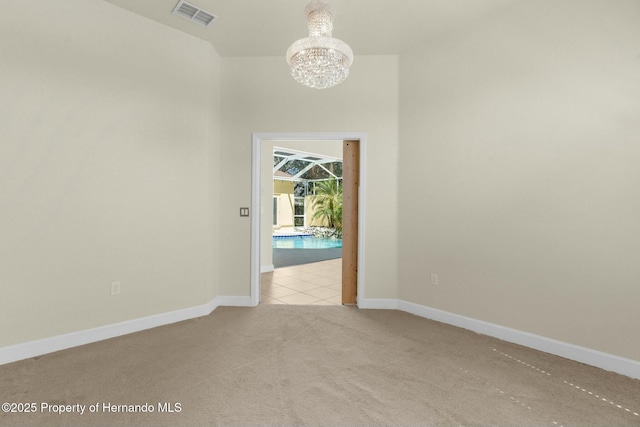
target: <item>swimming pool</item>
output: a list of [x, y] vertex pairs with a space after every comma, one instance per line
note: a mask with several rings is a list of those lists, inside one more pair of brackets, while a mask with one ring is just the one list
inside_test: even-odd
[[285, 249], [317, 249], [340, 248], [342, 247], [342, 239], [335, 239], [319, 238], [311, 236], [274, 236], [272, 248]]

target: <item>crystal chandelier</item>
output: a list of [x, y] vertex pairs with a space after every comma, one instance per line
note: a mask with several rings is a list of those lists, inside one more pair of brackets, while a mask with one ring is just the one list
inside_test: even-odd
[[291, 73], [295, 80], [302, 84], [313, 88], [322, 89], [337, 85], [346, 79], [349, 74], [349, 68], [353, 61], [353, 53], [351, 49], [345, 42], [332, 37], [334, 12], [328, 4], [317, 0], [312, 0], [306, 7], [305, 12], [307, 17], [309, 32], [309, 37], [295, 41], [289, 48], [286, 55], [287, 61], [291, 69]]

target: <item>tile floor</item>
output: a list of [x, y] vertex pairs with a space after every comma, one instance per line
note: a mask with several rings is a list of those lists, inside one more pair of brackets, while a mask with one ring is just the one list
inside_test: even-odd
[[341, 305], [342, 291], [342, 259], [325, 261], [295, 266], [278, 268], [273, 272], [261, 273], [261, 303], [270, 304], [317, 305]]

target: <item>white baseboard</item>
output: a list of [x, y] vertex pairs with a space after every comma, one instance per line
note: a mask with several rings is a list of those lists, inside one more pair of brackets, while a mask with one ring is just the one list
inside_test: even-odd
[[217, 306], [226, 306], [245, 307], [249, 307], [253, 306], [251, 303], [251, 297], [247, 296], [219, 296], [215, 299], [217, 302]]
[[[633, 360], [517, 330], [452, 313], [433, 308], [395, 299], [368, 299], [358, 300], [358, 307], [362, 309], [396, 309], [426, 318], [459, 327], [538, 350], [635, 378], [640, 380], [640, 361]], [[207, 315], [220, 306], [233, 306], [248, 307], [252, 306], [250, 296], [218, 296], [207, 304], [85, 330], [11, 346], [0, 348], [0, 365], [111, 338], [177, 322]]]
[[275, 270], [275, 266], [272, 264], [268, 265], [264, 265], [260, 267], [260, 273], [263, 273], [272, 272]]
[[398, 309], [398, 300], [394, 299], [384, 299], [366, 298], [358, 299], [357, 306], [361, 309], [384, 309], [393, 310]]
[[396, 309], [426, 318], [455, 326], [548, 353], [631, 377], [640, 380], [640, 361], [633, 360], [537, 335], [486, 322], [437, 309], [401, 300], [379, 299], [366, 299], [359, 303], [359, 308], [384, 309]]
[[24, 343], [0, 348], [0, 365], [9, 363], [99, 341], [190, 319], [208, 315], [219, 306], [247, 306], [250, 302], [250, 297], [228, 297], [222, 296], [214, 299], [208, 303], [193, 307], [103, 326]]

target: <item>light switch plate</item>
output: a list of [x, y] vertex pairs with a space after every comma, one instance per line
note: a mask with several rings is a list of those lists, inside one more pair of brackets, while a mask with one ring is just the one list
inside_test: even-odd
[[111, 288], [110, 292], [111, 296], [118, 295], [121, 293], [121, 282], [112, 282], [111, 284]]

